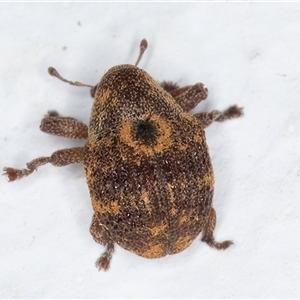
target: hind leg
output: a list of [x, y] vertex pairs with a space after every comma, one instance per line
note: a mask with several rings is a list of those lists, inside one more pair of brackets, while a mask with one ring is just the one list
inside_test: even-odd
[[216, 223], [216, 213], [214, 209], [212, 208], [211, 208], [205, 228], [204, 228], [202, 241], [208, 244], [210, 247], [215, 248], [219, 250], [224, 250], [228, 248], [229, 246], [233, 244], [233, 242], [229, 240], [227, 240], [223, 242], [216, 242], [213, 235], [214, 230]]
[[90, 232], [96, 242], [102, 245], [106, 246], [105, 252], [97, 259], [96, 263], [96, 267], [97, 267], [99, 271], [103, 269], [105, 271], [109, 270], [111, 259], [112, 259], [112, 255], [114, 251], [114, 242], [110, 239], [109, 234], [104, 225], [102, 224], [101, 223], [99, 215], [96, 211], [93, 216], [92, 222], [90, 228]]

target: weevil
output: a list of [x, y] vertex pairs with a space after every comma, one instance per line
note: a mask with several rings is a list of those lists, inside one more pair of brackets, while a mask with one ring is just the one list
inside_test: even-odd
[[158, 258], [181, 252], [191, 244], [202, 231], [202, 241], [219, 250], [228, 248], [233, 242], [229, 240], [219, 242], [215, 241], [213, 234], [216, 223], [216, 213], [212, 205], [214, 186], [214, 173], [205, 136], [204, 129], [215, 121], [221, 122], [229, 119], [241, 117], [244, 109], [234, 105], [223, 111], [200, 112], [193, 115], [189, 113], [196, 105], [207, 98], [208, 90], [202, 83], [181, 87], [172, 82], [159, 83], [137, 66], [148, 45], [144, 38], [140, 44], [140, 52], [135, 65], [126, 64], [113, 67], [106, 72], [98, 84], [94, 86], [66, 80], [52, 66], [48, 70], [50, 74], [72, 85], [89, 87], [94, 101], [88, 126], [71, 117], [64, 117], [51, 110], [41, 121], [40, 130], [46, 133], [73, 139], [85, 139], [85, 146], [59, 150], [48, 156], [35, 159], [28, 163], [25, 169], [4, 168], [4, 173], [11, 182], [23, 178], [33, 173], [39, 167], [49, 163], [55, 166], [64, 166], [74, 163], [84, 164], [85, 173], [94, 212], [90, 229], [90, 233], [96, 242], [105, 246], [105, 251], [96, 262], [97, 269], [108, 270], [116, 244], [129, 251], [146, 258]]

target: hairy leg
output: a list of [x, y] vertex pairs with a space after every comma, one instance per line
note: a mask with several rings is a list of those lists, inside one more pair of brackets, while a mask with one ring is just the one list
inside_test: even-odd
[[208, 94], [208, 91], [206, 87], [202, 83], [198, 83], [194, 85], [186, 86], [181, 88], [176, 84], [172, 82], [165, 82], [165, 81], [161, 83], [161, 85], [164, 89], [172, 95], [175, 100], [185, 111], [189, 111], [198, 105], [201, 101], [206, 99]]
[[166, 91], [170, 93], [175, 90], [180, 88], [179, 87], [176, 83], [175, 83], [171, 81], [164, 81], [160, 83], [160, 86]]
[[41, 120], [40, 130], [46, 133], [73, 139], [87, 139], [88, 135], [88, 127], [84, 124], [71, 117], [63, 117], [59, 115], [56, 111], [49, 111], [47, 115]]
[[211, 247], [215, 248], [219, 250], [224, 250], [228, 248], [229, 246], [233, 244], [233, 242], [229, 240], [222, 242], [216, 242], [213, 235], [214, 230], [216, 223], [216, 213], [214, 209], [212, 208], [211, 208], [207, 222], [207, 223], [204, 229], [202, 241], [206, 243]]
[[100, 221], [99, 213], [95, 212], [93, 216], [92, 222], [90, 228], [90, 232], [96, 242], [107, 247], [104, 253], [97, 259], [96, 264], [96, 266], [100, 272], [101, 268], [105, 271], [107, 271], [108, 270], [110, 266], [110, 262], [112, 258], [112, 254], [114, 251], [114, 242], [110, 239], [109, 234], [105, 227]]
[[228, 120], [241, 117], [244, 113], [243, 112], [243, 108], [237, 107], [239, 106], [234, 105], [222, 112], [217, 110], [213, 110], [212, 112], [208, 113], [206, 112], [198, 113], [194, 115], [201, 123], [204, 128], [208, 127], [210, 125], [215, 121], [222, 122], [226, 120]]
[[75, 147], [77, 148], [64, 149], [54, 152], [51, 156], [47, 157], [42, 157], [35, 159], [28, 163], [26, 169], [17, 169], [8, 167], [4, 168], [4, 172], [3, 175], [6, 175], [9, 181], [13, 181], [21, 179], [29, 175], [39, 167], [48, 163], [50, 163], [54, 166], [65, 166], [74, 163], [83, 163], [83, 147]]

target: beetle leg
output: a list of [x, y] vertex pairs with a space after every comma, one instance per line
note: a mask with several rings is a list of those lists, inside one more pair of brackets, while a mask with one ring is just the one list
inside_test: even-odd
[[102, 269], [106, 272], [108, 270], [110, 266], [110, 262], [112, 258], [112, 254], [114, 251], [114, 243], [111, 239], [107, 230], [104, 225], [100, 222], [99, 214], [96, 211], [93, 216], [92, 222], [90, 228], [90, 232], [96, 242], [107, 247], [105, 251], [97, 260], [95, 264], [99, 271]]
[[219, 250], [224, 250], [228, 248], [229, 246], [233, 244], [233, 242], [229, 240], [227, 240], [223, 242], [216, 242], [213, 236], [213, 232], [216, 224], [216, 213], [214, 209], [212, 208], [211, 207], [206, 225], [205, 224], [202, 241], [208, 244], [210, 247], [215, 248]]
[[109, 240], [106, 245], [106, 249], [104, 253], [98, 258], [95, 264], [99, 271], [102, 269], [105, 271], [107, 271], [108, 270], [110, 266], [110, 262], [112, 258], [112, 254], [114, 251], [114, 243], [110, 240]]
[[28, 163], [26, 169], [16, 169], [8, 167], [4, 169], [3, 175], [6, 175], [10, 181], [14, 181], [20, 179], [29, 175], [39, 167], [48, 163], [50, 163], [54, 166], [64, 166], [68, 165], [72, 163], [83, 163], [83, 147], [75, 147], [77, 148], [72, 148], [59, 150], [55, 152], [49, 157], [42, 157], [35, 159]]
[[234, 105], [229, 107], [229, 108], [222, 112], [217, 110], [214, 110], [209, 113], [206, 112], [198, 113], [194, 115], [200, 122], [204, 128], [208, 127], [210, 125], [215, 121], [222, 122], [226, 120], [228, 120], [241, 117], [244, 113], [243, 112], [243, 108], [241, 108], [235, 105]]
[[189, 111], [198, 105], [201, 101], [206, 99], [208, 94], [208, 89], [202, 83], [198, 83], [194, 85], [191, 85], [180, 88], [179, 87], [178, 85], [172, 82], [165, 82], [165, 81], [161, 83], [161, 85], [166, 91], [170, 93], [178, 104], [182, 107], [184, 111]]
[[49, 111], [47, 115], [41, 120], [40, 130], [46, 133], [63, 137], [75, 139], [87, 139], [88, 135], [88, 126], [80, 122], [73, 118], [69, 117], [63, 117], [59, 115], [56, 111]]
[[207, 98], [208, 94], [208, 89], [201, 83], [197, 83], [197, 84], [180, 88], [169, 93], [174, 97], [174, 98], [178, 104], [182, 107], [184, 111], [189, 111], [196, 107], [199, 103]]
[[179, 89], [179, 86], [175, 83], [171, 81], [164, 81], [160, 83], [159, 83], [162, 88], [166, 91], [170, 93], [175, 90]]

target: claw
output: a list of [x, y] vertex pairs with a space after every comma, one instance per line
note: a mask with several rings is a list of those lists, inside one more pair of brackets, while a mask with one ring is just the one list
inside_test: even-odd
[[20, 170], [19, 170], [12, 168], [7, 167], [2, 170], [4, 171], [2, 175], [7, 177], [7, 178], [9, 182], [17, 180], [19, 176]]

